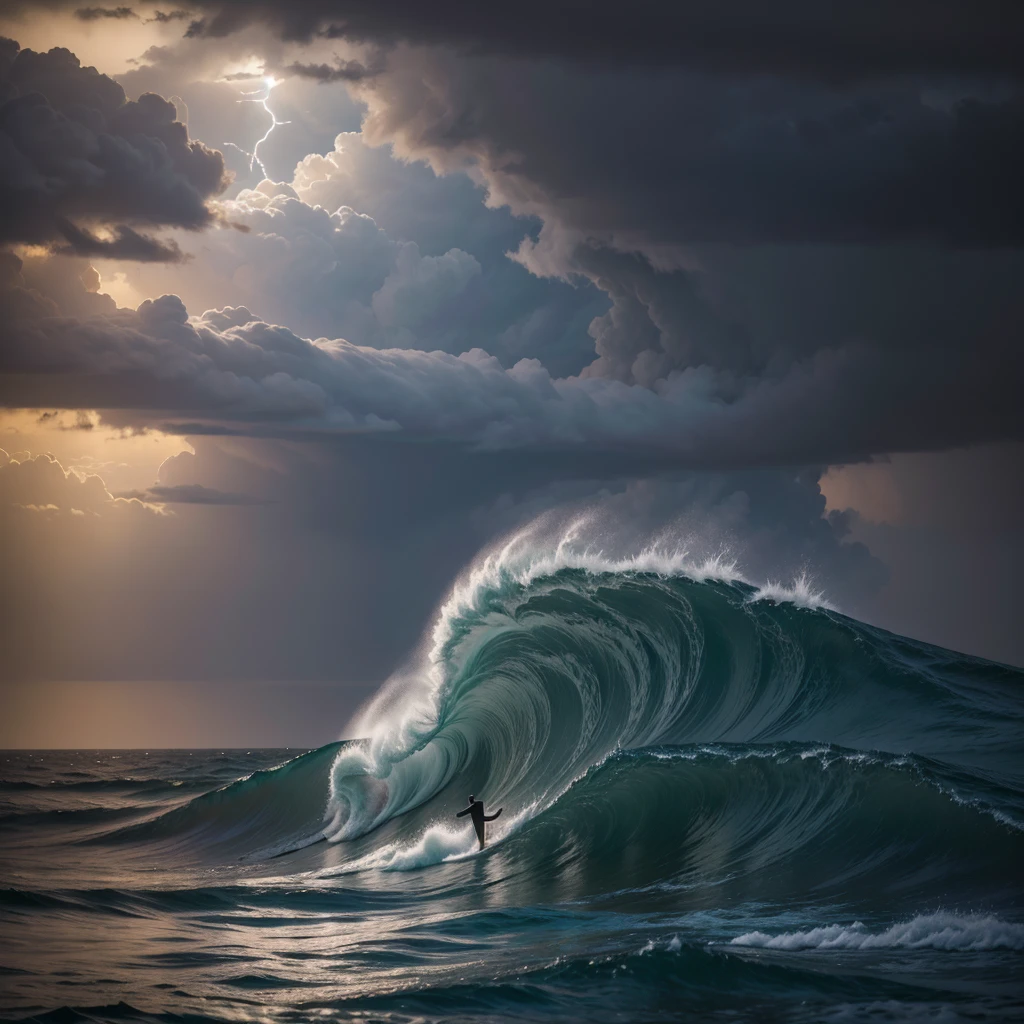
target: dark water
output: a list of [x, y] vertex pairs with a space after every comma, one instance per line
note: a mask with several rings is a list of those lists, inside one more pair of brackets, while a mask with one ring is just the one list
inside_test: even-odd
[[[887, 634], [829, 611], [804, 592], [756, 592], [713, 565], [700, 570], [652, 557], [625, 566], [581, 559], [515, 565], [499, 559], [478, 567], [439, 615], [431, 647], [355, 726], [365, 739], [312, 751], [22, 752], [0, 754], [0, 1003], [5, 1019], [119, 1021], [523, 1020], [931, 1021], [1024, 1019], [1024, 673]], [[455, 814], [471, 791], [504, 810], [483, 853]]]

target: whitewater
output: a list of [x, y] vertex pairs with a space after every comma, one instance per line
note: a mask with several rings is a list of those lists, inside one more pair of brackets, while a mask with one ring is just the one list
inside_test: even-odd
[[[415, 656], [346, 727], [344, 740], [313, 751], [8, 752], [0, 755], [0, 1014], [4, 1019], [66, 1021], [544, 1020], [1012, 1020], [1024, 1014], [1024, 672], [887, 633], [843, 615], [803, 576], [788, 584], [747, 581], [733, 561], [664, 542], [625, 556], [608, 555], [588, 540], [582, 520], [551, 536], [529, 528], [481, 556], [457, 581]], [[504, 812], [480, 852], [471, 828], [453, 817], [471, 792]]]

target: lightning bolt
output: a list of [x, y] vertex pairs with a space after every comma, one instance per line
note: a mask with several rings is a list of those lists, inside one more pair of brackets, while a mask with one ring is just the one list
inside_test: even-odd
[[256, 143], [251, 153], [232, 143], [225, 143], [237, 149], [250, 158], [250, 172], [258, 164], [264, 179], [267, 175], [265, 167], [258, 154], [259, 148], [270, 136], [277, 126], [292, 123], [288, 121], [279, 121], [269, 106], [269, 101], [272, 90], [278, 84], [272, 76], [264, 77], [264, 89], [242, 94], [243, 98], [237, 102], [251, 102], [260, 104], [271, 118], [271, 123], [266, 132]]

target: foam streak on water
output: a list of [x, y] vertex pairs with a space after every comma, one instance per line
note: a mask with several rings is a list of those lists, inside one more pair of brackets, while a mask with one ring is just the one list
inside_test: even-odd
[[1024, 951], [1024, 925], [1007, 923], [991, 915], [961, 915], [939, 912], [920, 916], [895, 924], [880, 932], [872, 932], [860, 921], [847, 925], [827, 925], [806, 931], [769, 935], [759, 931], [737, 936], [731, 945], [783, 950], [837, 950], [926, 949], [970, 951], [1003, 949]]

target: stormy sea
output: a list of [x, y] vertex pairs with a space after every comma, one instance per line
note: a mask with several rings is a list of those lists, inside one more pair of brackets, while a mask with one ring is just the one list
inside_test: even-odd
[[[387, 1021], [983, 1021], [1024, 1019], [1024, 672], [887, 633], [836, 612], [805, 585], [753, 587], [720, 559], [701, 563], [655, 550], [621, 562], [556, 546], [543, 553], [501, 550], [477, 563], [457, 584], [417, 656], [349, 726], [350, 739], [313, 750], [5, 752], [0, 757], [0, 1014], [10, 1020], [65, 1022]], [[480, 852], [468, 818], [454, 818], [471, 792], [502, 813]]]

